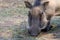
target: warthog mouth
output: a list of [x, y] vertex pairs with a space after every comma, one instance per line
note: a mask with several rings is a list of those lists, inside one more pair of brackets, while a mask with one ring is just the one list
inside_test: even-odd
[[34, 36], [36, 37], [40, 34], [41, 30], [39, 33], [35, 34], [30, 34], [32, 33], [28, 31], [28, 32], [30, 36]]

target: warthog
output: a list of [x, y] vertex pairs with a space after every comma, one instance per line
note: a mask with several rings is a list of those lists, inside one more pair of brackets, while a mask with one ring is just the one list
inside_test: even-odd
[[36, 0], [34, 4], [35, 5], [31, 5], [31, 3], [27, 1], [24, 1], [24, 2], [26, 6], [26, 7], [30, 9], [28, 13], [28, 20], [29, 26], [28, 30], [29, 34], [33, 36], [37, 36], [42, 30], [47, 31], [49, 31], [51, 28], [50, 21], [53, 16], [58, 16], [59, 14], [58, 12], [57, 14], [57, 9], [60, 8], [60, 0]]

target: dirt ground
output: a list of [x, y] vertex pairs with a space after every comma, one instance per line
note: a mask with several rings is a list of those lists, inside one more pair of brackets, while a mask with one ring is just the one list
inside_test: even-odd
[[[36, 37], [31, 36], [27, 33], [27, 29], [26, 28], [28, 25], [27, 19], [28, 19], [27, 15], [28, 13], [28, 9], [26, 7], [25, 9], [24, 0], [0, 0], [0, 40], [60, 40], [60, 17], [55, 17], [51, 20], [51, 24], [55, 27], [51, 28], [53, 29], [48, 32], [44, 33], [42, 33]], [[32, 0], [31, 1], [32, 3]]]

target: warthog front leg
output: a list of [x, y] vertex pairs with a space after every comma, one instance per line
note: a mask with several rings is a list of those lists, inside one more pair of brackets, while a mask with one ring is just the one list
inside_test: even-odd
[[50, 30], [51, 30], [52, 27], [50, 22], [52, 17], [53, 16], [48, 15], [50, 16], [47, 16], [47, 19], [48, 21], [45, 28], [41, 31], [46, 32]]
[[47, 31], [51, 30], [52, 26], [51, 25], [49, 20], [45, 29], [42, 29], [43, 32], [47, 32]]

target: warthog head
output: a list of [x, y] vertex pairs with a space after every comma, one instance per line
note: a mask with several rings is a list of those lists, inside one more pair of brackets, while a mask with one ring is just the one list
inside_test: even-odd
[[48, 2], [45, 2], [44, 4], [36, 6], [32, 6], [28, 1], [25, 1], [25, 3], [26, 7], [30, 9], [28, 13], [28, 21], [29, 25], [28, 32], [33, 36], [37, 36], [41, 31], [41, 30], [45, 28], [48, 22], [46, 15], [44, 12], [45, 8], [44, 7], [46, 6]]

